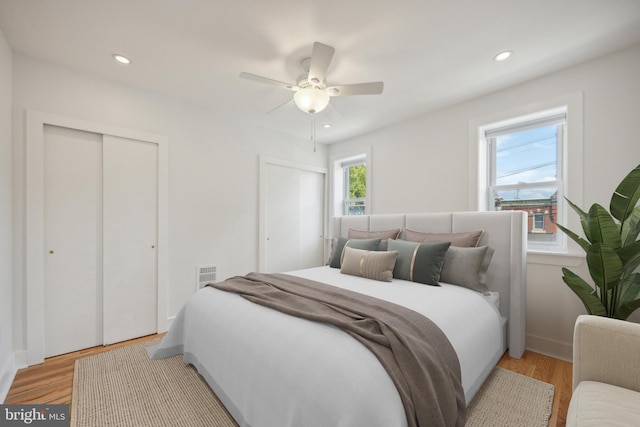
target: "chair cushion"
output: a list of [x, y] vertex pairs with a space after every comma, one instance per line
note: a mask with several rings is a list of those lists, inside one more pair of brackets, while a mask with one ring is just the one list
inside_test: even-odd
[[627, 389], [603, 383], [592, 381], [581, 381], [573, 392], [567, 415], [566, 427], [637, 426], [640, 420], [640, 393]]

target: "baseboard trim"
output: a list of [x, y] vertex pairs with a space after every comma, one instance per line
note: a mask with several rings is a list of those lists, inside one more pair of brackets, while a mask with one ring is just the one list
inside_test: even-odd
[[4, 402], [9, 391], [16, 374], [17, 370], [14, 360], [14, 355], [10, 354], [8, 359], [5, 362], [0, 371], [0, 402]]
[[549, 356], [564, 360], [572, 363], [573, 355], [573, 344], [550, 339], [529, 334], [526, 335], [526, 349]]

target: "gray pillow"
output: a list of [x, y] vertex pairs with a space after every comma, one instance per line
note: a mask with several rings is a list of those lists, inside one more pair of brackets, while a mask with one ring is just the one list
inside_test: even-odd
[[388, 249], [399, 252], [394, 269], [393, 274], [395, 278], [436, 286], [439, 286], [441, 270], [447, 250], [450, 246], [450, 242], [432, 243], [425, 243], [409, 242], [401, 240], [388, 240]]
[[393, 271], [398, 253], [397, 251], [370, 251], [352, 248], [345, 245], [343, 258], [340, 273], [368, 278], [375, 280], [390, 282], [393, 277]]
[[341, 236], [336, 243], [329, 262], [330, 267], [335, 268], [340, 268], [344, 249], [346, 246], [358, 249], [371, 250], [377, 250], [381, 240], [380, 238], [370, 239], [348, 239]]
[[494, 251], [490, 248], [486, 246], [474, 248], [467, 248], [451, 246], [447, 252], [441, 272], [440, 279], [443, 282], [463, 286], [486, 295], [490, 293], [486, 285], [486, 273]]
[[428, 243], [443, 242], [451, 242], [451, 246], [466, 247], [476, 247], [484, 232], [482, 229], [467, 232], [443, 233], [432, 233], [416, 231], [409, 229], [404, 229], [404, 240], [423, 243], [430, 242]]

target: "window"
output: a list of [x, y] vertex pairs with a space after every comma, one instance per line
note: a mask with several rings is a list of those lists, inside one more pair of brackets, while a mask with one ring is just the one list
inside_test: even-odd
[[364, 215], [368, 213], [368, 200], [367, 189], [368, 175], [367, 164], [367, 153], [338, 159], [333, 162], [334, 166], [334, 215]]
[[545, 232], [545, 213], [541, 212], [536, 212], [534, 213], [533, 214], [533, 223], [532, 232]]
[[562, 249], [564, 244], [563, 233], [559, 233], [555, 223], [559, 221], [562, 205], [563, 183], [563, 152], [565, 144], [566, 109], [558, 109], [534, 115], [515, 119], [499, 125], [483, 127], [487, 148], [487, 210], [522, 210], [528, 212], [528, 249], [557, 251]]
[[364, 215], [366, 206], [366, 165], [363, 160], [355, 163], [342, 164], [342, 168], [344, 176], [343, 189], [344, 204], [343, 215]]

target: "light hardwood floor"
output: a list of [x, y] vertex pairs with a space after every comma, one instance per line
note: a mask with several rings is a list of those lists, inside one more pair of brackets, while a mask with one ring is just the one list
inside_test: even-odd
[[[5, 404], [28, 403], [51, 403], [70, 404], [75, 360], [127, 345], [158, 338], [163, 335], [151, 335], [130, 341], [103, 347], [96, 347], [46, 359], [44, 363], [19, 370], [6, 398]], [[555, 385], [555, 392], [552, 416], [549, 423], [550, 427], [565, 427], [566, 415], [571, 394], [572, 364], [558, 359], [532, 352], [526, 351], [522, 359], [512, 359], [506, 353], [497, 366]]]
[[155, 334], [107, 346], [94, 347], [45, 359], [44, 363], [25, 368], [18, 371], [5, 400], [4, 404], [71, 404], [71, 397], [75, 360], [139, 342], [142, 342], [161, 337], [165, 334]]

